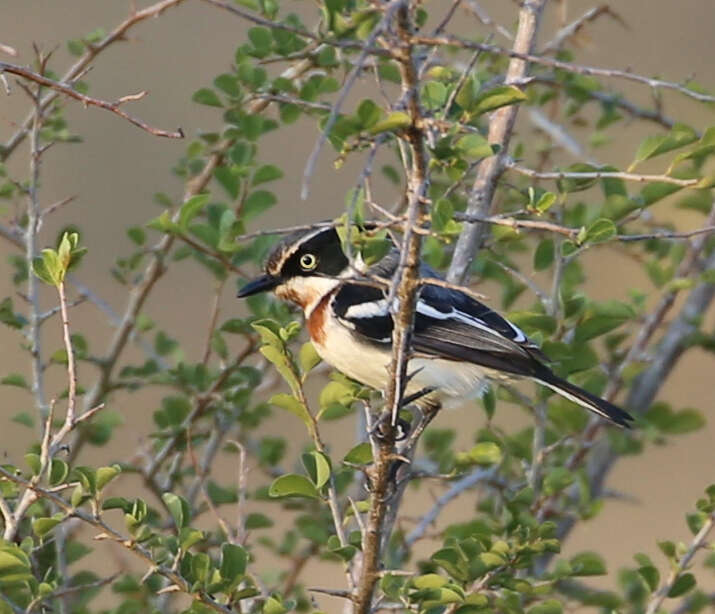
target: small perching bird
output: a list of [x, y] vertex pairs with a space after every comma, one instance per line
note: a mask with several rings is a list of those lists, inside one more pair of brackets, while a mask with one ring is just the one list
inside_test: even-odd
[[[291, 233], [276, 245], [267, 260], [264, 274], [245, 285], [237, 294], [241, 298], [272, 289], [279, 298], [293, 302], [303, 309], [311, 340], [321, 358], [339, 371], [365, 385], [384, 392], [392, 355], [393, 319], [388, 301], [389, 288], [365, 283], [365, 279], [392, 279], [398, 265], [399, 253], [395, 248], [373, 266], [360, 270], [360, 261], [351, 267], [335, 227], [320, 227]], [[416, 405], [436, 407], [456, 404], [483, 394], [490, 381], [505, 382], [528, 378], [620, 426], [629, 428], [632, 417], [624, 410], [555, 375], [545, 363], [549, 360], [519, 328], [465, 292], [425, 282], [418, 291], [405, 396], [418, 395], [420, 391], [430, 390], [416, 401]], [[439, 278], [438, 274], [424, 263], [419, 273], [425, 278]]]

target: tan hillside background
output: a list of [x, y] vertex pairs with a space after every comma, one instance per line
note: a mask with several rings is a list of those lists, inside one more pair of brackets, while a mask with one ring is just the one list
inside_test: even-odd
[[[45, 206], [73, 194], [77, 200], [49, 218], [41, 232], [41, 246], [53, 242], [58, 229], [70, 221], [80, 226], [89, 254], [77, 275], [120, 313], [125, 299], [124, 290], [106, 274], [114, 259], [129, 249], [124, 227], [143, 223], [161, 212], [151, 200], [155, 191], [178, 195], [183, 185], [169, 171], [187, 143], [152, 137], [111, 114], [70, 102], [66, 111], [71, 129], [85, 139], [79, 146], [58, 146], [44, 157], [41, 203]], [[640, 550], [651, 554], [660, 566], [665, 564], [655, 545], [655, 538], [690, 539], [684, 518], [708, 482], [715, 481], [715, 362], [712, 355], [694, 351], [681, 360], [660, 397], [679, 407], [694, 406], [705, 410], [708, 426], [692, 435], [674, 437], [667, 446], [649, 447], [643, 455], [621, 459], [607, 482], [612, 490], [628, 495], [628, 500], [607, 501], [604, 511], [592, 521], [580, 524], [566, 544], [567, 551], [598, 549], [609, 563], [609, 576], [596, 580], [602, 587], [614, 584], [616, 570]], [[218, 127], [216, 111], [190, 102], [192, 92], [208, 84], [224, 62], [227, 66], [246, 29], [244, 23], [198, 2], [188, 2], [154, 22], [145, 23], [131, 32], [131, 40], [102, 54], [87, 77], [93, 95], [110, 100], [146, 89], [150, 95], [131, 105], [131, 112], [153, 125], [169, 130], [181, 126], [188, 136]], [[697, 81], [711, 88], [715, 85], [713, 54], [714, 3], [710, 0], [632, 0], [614, 5], [624, 24], [606, 17], [589, 26], [580, 38], [579, 64], [622, 68], [679, 82], [694, 73]], [[261, 159], [281, 165], [286, 175], [275, 188], [280, 203], [260, 221], [261, 227], [309, 222], [333, 216], [342, 210], [345, 191], [354, 184], [359, 168], [354, 161], [336, 172], [332, 167], [332, 150], [323, 152], [308, 202], [299, 201], [300, 177], [316, 136], [315, 124], [300, 122], [262, 140]], [[0, 5], [0, 41], [18, 50], [17, 64], [30, 64], [33, 40], [46, 50], [57, 48], [53, 65], [59, 73], [70, 61], [64, 42], [101, 26], [110, 27], [126, 16], [128, 2], [117, 0], [1, 0]], [[202, 351], [210, 305], [209, 276], [192, 278], [186, 265], [161, 279], [146, 310], [195, 356]], [[85, 461], [92, 465], [124, 458], [140, 445], [138, 433], [146, 432], [161, 392], [142, 392], [140, 396], [114, 394], [110, 405], [123, 414], [125, 422], [107, 448], [85, 448]], [[624, 298], [629, 288], [651, 288], [640, 272], [605, 250], [588, 254], [589, 291], [597, 298]], [[29, 395], [15, 388], [2, 387], [0, 458], [20, 459], [32, 437], [27, 429], [6, 418], [31, 405]], [[72, 327], [83, 332], [97, 350], [105, 346], [110, 333], [103, 315], [87, 303], [71, 311]], [[681, 96], [664, 94], [668, 114], [701, 129], [713, 121], [712, 111]], [[18, 348], [17, 336], [5, 327], [0, 329], [0, 374], [30, 371], [27, 355]], [[8, 139], [27, 106], [26, 96], [15, 86], [10, 96], [0, 91], [0, 141]], [[656, 128], [641, 123], [616, 148], [608, 145], [593, 151], [602, 162], [628, 163], [641, 139]], [[438, 416], [437, 427], [468, 425], [470, 429], [485, 418], [480, 408], [472, 406]], [[348, 449], [354, 438], [344, 421], [326, 428], [325, 438], [336, 450]], [[6, 256], [13, 250], [0, 241], [0, 298], [13, 293]], [[269, 428], [287, 438], [304, 430], [282, 413], [268, 421]], [[221, 318], [243, 311], [233, 283], [227, 284], [221, 305]], [[484, 0], [483, 6], [498, 20], [514, 14], [513, 5], [505, 0]], [[521, 424], [525, 417], [499, 404], [496, 417], [502, 426]], [[454, 521], [474, 500], [469, 494], [453, 503], [441, 522]], [[700, 219], [677, 210], [668, 211], [681, 230], [693, 229]], [[59, 325], [45, 327], [45, 348], [59, 348]], [[648, 89], [617, 83], [637, 101], [647, 102]], [[571, 1], [567, 8], [572, 19], [595, 2]], [[550, 4], [542, 32], [552, 31], [557, 3]], [[45, 309], [56, 303], [51, 289], [42, 289]], [[59, 372], [47, 382], [49, 391], [64, 385]], [[715, 590], [715, 578], [701, 575], [701, 588]], [[26, 144], [10, 165], [26, 164]], [[531, 128], [521, 122], [517, 138], [526, 139]], [[416, 517], [431, 501], [413, 501]], [[225, 463], [214, 466], [217, 471], [231, 472], [236, 469]], [[340, 580], [337, 568], [329, 567], [337, 585]], [[332, 575], [319, 582], [329, 587]], [[667, 210], [667, 203], [658, 206], [659, 214]], [[712, 312], [706, 330], [713, 330]]]

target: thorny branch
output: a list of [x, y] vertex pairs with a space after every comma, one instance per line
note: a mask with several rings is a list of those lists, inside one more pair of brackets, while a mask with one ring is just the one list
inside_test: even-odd
[[354, 614], [367, 614], [371, 611], [374, 589], [377, 582], [381, 550], [389, 532], [386, 522], [389, 507], [397, 505], [390, 492], [390, 474], [394, 463], [395, 421], [403, 397], [418, 282], [422, 235], [413, 230], [419, 226], [424, 211], [422, 201], [426, 193], [428, 173], [426, 142], [421, 120], [422, 114], [419, 101], [419, 81], [410, 38], [413, 26], [408, 2], [401, 2], [397, 10], [395, 26], [399, 43], [402, 92], [410, 122], [404, 134], [409, 147], [411, 165], [407, 172], [407, 219], [405, 224], [399, 264], [393, 282], [394, 293], [389, 294], [399, 299], [399, 309], [393, 311], [393, 348], [385, 399], [385, 407], [390, 416], [390, 422], [383, 421], [384, 428], [378, 426], [380, 437], [372, 437], [373, 453], [375, 461], [370, 471], [371, 492], [370, 505], [363, 538], [362, 566], [355, 599]]

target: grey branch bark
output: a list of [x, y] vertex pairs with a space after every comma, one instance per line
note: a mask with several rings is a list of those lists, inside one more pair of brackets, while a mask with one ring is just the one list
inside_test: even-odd
[[[466, 213], [472, 216], [486, 217], [491, 213], [493, 198], [498, 180], [504, 170], [507, 159], [507, 152], [518, 110], [518, 105], [510, 105], [497, 110], [491, 118], [488, 139], [489, 143], [500, 145], [500, 151], [495, 155], [482, 161], [469, 197]], [[451, 265], [447, 277], [450, 282], [461, 284], [467, 279], [469, 268], [488, 231], [488, 226], [480, 223], [466, 224], [457, 242]], [[530, 54], [534, 47], [541, 15], [546, 0], [526, 0], [520, 10], [518, 27], [512, 51], [521, 54]], [[514, 56], [510, 61], [505, 81], [506, 84], [517, 82], [526, 76], [528, 69], [528, 62]]]

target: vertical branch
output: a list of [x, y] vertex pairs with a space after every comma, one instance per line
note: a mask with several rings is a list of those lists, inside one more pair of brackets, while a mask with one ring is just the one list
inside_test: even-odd
[[30, 345], [32, 376], [32, 392], [35, 400], [35, 404], [41, 416], [41, 423], [44, 423], [48, 410], [44, 389], [44, 368], [42, 362], [40, 330], [41, 322], [38, 291], [39, 281], [37, 277], [32, 274], [32, 263], [37, 251], [36, 240], [40, 217], [39, 196], [38, 198], [41, 157], [40, 137], [39, 133], [43, 122], [43, 113], [40, 101], [40, 90], [39, 85], [35, 92], [31, 94], [34, 105], [34, 111], [30, 135], [30, 178], [27, 194], [27, 225], [24, 237], [26, 263], [28, 275], [26, 289], [27, 300], [29, 305], [28, 330]]
[[403, 136], [408, 145], [409, 157], [407, 168], [407, 212], [399, 263], [393, 282], [394, 295], [396, 299], [391, 306], [398, 305], [398, 311], [394, 313], [393, 352], [385, 398], [385, 407], [392, 417], [389, 425], [385, 422], [380, 438], [373, 438], [375, 461], [370, 470], [371, 502], [363, 539], [363, 562], [355, 600], [355, 614], [368, 614], [371, 610], [374, 590], [378, 577], [382, 545], [387, 541], [390, 523], [385, 522], [391, 509], [399, 505], [400, 498], [390, 491], [392, 470], [395, 459], [395, 420], [401, 404], [406, 379], [417, 292], [419, 285], [419, 271], [421, 247], [421, 234], [415, 231], [424, 215], [424, 205], [427, 183], [427, 157], [419, 97], [419, 79], [411, 42], [412, 26], [409, 4], [404, 1], [397, 10], [396, 19], [398, 42], [396, 53], [399, 59], [402, 85], [402, 94], [410, 120]]
[[[489, 143], [499, 145], [500, 149], [498, 153], [486, 159], [480, 164], [474, 184], [470, 193], [466, 213], [483, 217], [490, 215], [497, 182], [504, 170], [509, 145], [518, 110], [518, 105], [510, 105], [497, 110], [493, 115], [490, 122], [488, 138]], [[478, 223], [466, 223], [457, 242], [448, 275], [448, 281], [455, 283], [463, 283], [468, 275], [468, 271], [476, 252], [481, 247], [489, 226]], [[538, 30], [540, 18], [546, 0], [525, 0], [519, 13], [518, 28], [512, 51], [521, 54], [530, 54], [534, 46]], [[505, 81], [506, 84], [517, 82], [527, 75], [528, 62], [518, 57], [511, 57]]]
[[64, 343], [68, 362], [68, 403], [65, 421], [65, 425], [68, 429], [74, 424], [75, 418], [75, 412], [77, 379], [76, 368], [69, 326], [68, 310], [65, 289], [65, 284], [63, 280], [58, 286]]

